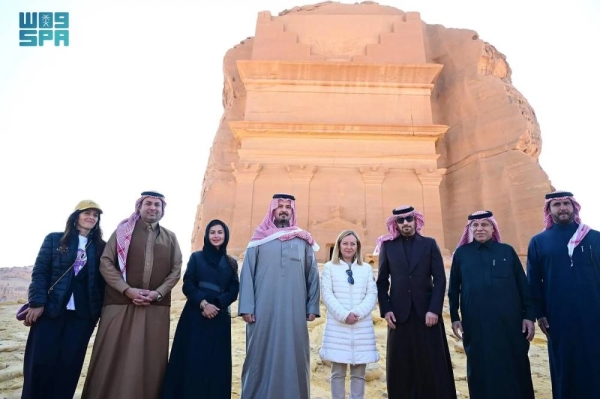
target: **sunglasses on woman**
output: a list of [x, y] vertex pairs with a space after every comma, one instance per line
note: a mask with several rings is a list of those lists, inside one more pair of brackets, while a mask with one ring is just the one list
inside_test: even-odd
[[348, 274], [348, 280], [347, 280], [352, 286], [354, 283], [353, 274], [351, 269], [347, 269], [346, 272], [347, 276]]

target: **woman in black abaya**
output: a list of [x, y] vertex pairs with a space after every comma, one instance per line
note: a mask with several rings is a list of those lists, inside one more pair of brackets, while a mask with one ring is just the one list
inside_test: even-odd
[[221, 220], [212, 220], [206, 227], [203, 250], [191, 254], [184, 277], [183, 290], [187, 300], [179, 320], [172, 347], [164, 383], [162, 399], [180, 399], [204, 397], [214, 399], [231, 398], [232, 367], [231, 350], [231, 318], [228, 307], [237, 300], [239, 285], [237, 262], [226, 254], [226, 249], [229, 239], [229, 229]]

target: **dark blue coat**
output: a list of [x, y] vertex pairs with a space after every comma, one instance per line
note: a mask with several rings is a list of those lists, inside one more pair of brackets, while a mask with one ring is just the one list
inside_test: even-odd
[[598, 333], [600, 329], [600, 232], [592, 229], [574, 250], [572, 260], [569, 258], [567, 244], [577, 229], [577, 224], [573, 223], [567, 225], [556, 225], [532, 238], [528, 251], [528, 278], [532, 293], [536, 303], [537, 318], [546, 317], [549, 325], [549, 334], [548, 345], [553, 394], [554, 399], [597, 399], [600, 395], [600, 339]]
[[[32, 274], [32, 279], [29, 289], [29, 302], [31, 307], [39, 307], [44, 306], [44, 316], [52, 318], [58, 316], [61, 312], [65, 311], [68, 300], [69, 288], [74, 274], [74, 270], [69, 271], [54, 287], [48, 295], [49, 288], [73, 265], [77, 255], [79, 241], [77, 234], [72, 238], [64, 252], [59, 251], [59, 241], [64, 233], [56, 232], [46, 236], [36, 259]], [[99, 248], [92, 242], [87, 248], [87, 262], [85, 266], [88, 270], [88, 282], [90, 311], [94, 320], [99, 318], [102, 306], [104, 293], [104, 281], [99, 271], [99, 259], [105, 243]]]

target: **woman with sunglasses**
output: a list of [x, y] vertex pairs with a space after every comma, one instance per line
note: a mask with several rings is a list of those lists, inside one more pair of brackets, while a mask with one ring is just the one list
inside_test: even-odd
[[345, 399], [345, 382], [347, 365], [350, 364], [350, 399], [364, 399], [366, 364], [379, 361], [371, 313], [376, 306], [377, 292], [372, 267], [362, 261], [361, 246], [360, 240], [354, 231], [345, 230], [338, 237], [333, 252], [331, 261], [325, 264], [321, 279], [322, 296], [327, 310], [327, 316], [320, 355], [322, 359], [330, 361], [332, 370], [330, 379], [332, 399]]
[[105, 283], [99, 271], [99, 260], [105, 246], [100, 227], [101, 207], [93, 201], [85, 200], [79, 203], [68, 218], [64, 232], [54, 232], [46, 236], [35, 262], [29, 288], [29, 307], [19, 312], [16, 317], [30, 327], [24, 355], [24, 382], [22, 392], [22, 399], [72, 399], [77, 386], [90, 338], [99, 319], [103, 301]]

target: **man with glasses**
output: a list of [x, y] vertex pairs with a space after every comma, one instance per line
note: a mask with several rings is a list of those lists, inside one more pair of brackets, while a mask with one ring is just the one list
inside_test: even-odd
[[442, 257], [436, 241], [432, 238], [422, 236], [420, 232], [424, 225], [423, 215], [411, 206], [400, 206], [392, 211], [392, 215], [385, 221], [389, 233], [378, 238], [374, 255], [379, 255], [379, 269], [377, 283], [380, 312], [388, 324], [387, 356], [386, 360], [388, 397], [392, 399], [407, 398], [429, 398], [436, 399], [457, 398], [451, 361], [442, 318], [442, 311], [446, 286], [446, 279]]

